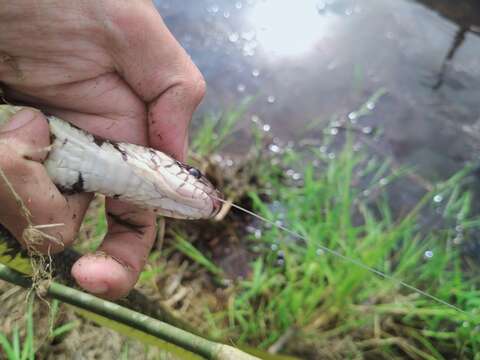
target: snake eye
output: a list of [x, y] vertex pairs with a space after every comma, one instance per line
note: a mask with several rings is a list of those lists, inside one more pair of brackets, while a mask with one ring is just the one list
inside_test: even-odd
[[198, 179], [202, 176], [201, 172], [197, 169], [193, 167], [189, 167], [188, 169], [188, 173], [194, 177]]

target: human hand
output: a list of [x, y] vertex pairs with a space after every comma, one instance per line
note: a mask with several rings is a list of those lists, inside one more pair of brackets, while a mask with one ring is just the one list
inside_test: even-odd
[[[71, 122], [100, 137], [155, 147], [183, 161], [188, 144], [188, 125], [193, 112], [203, 97], [205, 90], [204, 80], [196, 67], [168, 30], [151, 2], [143, 1], [88, 0], [79, 2], [19, 0], [15, 2], [5, 2], [0, 9], [0, 79], [7, 98], [28, 103]], [[32, 110], [24, 110], [15, 115], [7, 126], [0, 130], [0, 166], [29, 209], [35, 224], [64, 223], [62, 227], [44, 230], [50, 235], [57, 237], [66, 246], [72, 245], [92, 194], [63, 195], [54, 186], [40, 163], [45, 157], [43, 150], [49, 143], [48, 125], [41, 114]], [[104, 254], [83, 256], [72, 268], [72, 274], [80, 286], [91, 292], [107, 298], [117, 298], [126, 294], [134, 285], [150, 251], [155, 235], [155, 219], [153, 213], [107, 198], [106, 205], [108, 231], [99, 249]], [[21, 241], [23, 230], [27, 224], [5, 184], [0, 183], [0, 221]], [[46, 243], [37, 248], [41, 251], [61, 251], [63, 247], [50, 243]], [[121, 224], [126, 220], [142, 230], [140, 234]], [[29, 160], [23, 157], [22, 151], [37, 154]]]

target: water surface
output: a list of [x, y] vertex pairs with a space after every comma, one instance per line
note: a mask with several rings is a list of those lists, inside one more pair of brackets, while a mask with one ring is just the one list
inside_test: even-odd
[[452, 173], [464, 161], [475, 157], [479, 152], [478, 129], [480, 121], [480, 6], [472, 1], [402, 1], [306, 0], [210, 1], [186, 0], [181, 2], [158, 1], [158, 7], [169, 27], [190, 54], [208, 81], [208, 93], [199, 113], [218, 111], [238, 103], [248, 95], [256, 96], [243, 125], [244, 130], [237, 133], [239, 140], [249, 134], [249, 116], [256, 115], [271, 126], [272, 133], [284, 140], [297, 140], [305, 135], [304, 128], [314, 120], [319, 132], [333, 116], [346, 117], [380, 89], [388, 91], [370, 116], [359, 119], [359, 126], [381, 126], [390, 152], [401, 161], [418, 167], [424, 176], [435, 179]]
[[[238, 104], [248, 96], [254, 96], [254, 100], [235, 134], [236, 145], [226, 150], [237, 152], [247, 145], [251, 132], [251, 119], [259, 119], [267, 125], [266, 130], [283, 142], [306, 140], [318, 147], [323, 129], [333, 121], [349, 121], [366, 134], [378, 128], [384, 132], [371, 151], [390, 156], [400, 164], [414, 167], [417, 174], [428, 180], [444, 179], [462, 167], [465, 162], [478, 159], [480, 152], [480, 4], [474, 1], [424, 0], [419, 1], [351, 0], [250, 0], [246, 1], [202, 0], [157, 1], [157, 6], [170, 29], [189, 53], [206, 78], [209, 91], [196, 117], [200, 118], [206, 113], [221, 111]], [[393, 204], [399, 208], [415, 203], [423, 190], [407, 183], [395, 189]], [[359, 118], [355, 112], [366, 100], [379, 91], [386, 93], [375, 103], [369, 104], [370, 114]]]

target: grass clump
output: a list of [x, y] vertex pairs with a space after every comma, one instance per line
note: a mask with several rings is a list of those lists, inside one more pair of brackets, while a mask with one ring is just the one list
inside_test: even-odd
[[192, 140], [191, 148], [196, 156], [203, 157], [210, 156], [210, 155], [229, 143], [232, 139], [232, 134], [235, 126], [242, 117], [243, 116], [248, 105], [252, 99], [248, 97], [239, 106], [219, 114], [209, 114], [204, 118], [200, 127], [196, 130], [195, 135]]
[[[309, 153], [288, 152], [277, 165], [265, 166], [259, 182], [269, 189], [267, 198], [260, 191], [249, 193], [253, 208], [264, 217], [271, 219], [302, 235], [304, 241], [276, 228], [262, 226], [261, 239], [251, 239], [252, 245], [263, 247], [253, 264], [250, 278], [239, 283], [232, 295], [225, 316], [229, 336], [239, 342], [275, 351], [282, 349], [302, 355], [331, 357], [340, 356], [368, 356], [386, 358], [401, 356], [423, 359], [445, 359], [455, 356], [473, 358], [479, 351], [480, 343], [477, 278], [462, 259], [460, 246], [455, 246], [460, 228], [467, 242], [466, 229], [478, 229], [479, 218], [469, 218], [473, 195], [463, 189], [469, 170], [461, 172], [428, 194], [407, 215], [397, 216], [390, 209], [385, 189], [397, 174], [382, 175], [388, 168], [380, 166], [368, 166], [366, 155], [354, 151], [348, 138], [343, 148], [335, 157], [315, 150]], [[458, 311], [438, 303], [391, 280], [382, 278], [342, 257], [344, 256], [399, 279], [463, 310]], [[305, 166], [297, 186], [279, 175], [278, 167], [289, 168], [299, 163]], [[434, 228], [423, 229], [420, 222], [425, 210], [442, 213]], [[445, 207], [430, 208], [431, 199], [440, 196], [446, 199]], [[343, 256], [334, 256], [324, 248], [337, 252]], [[275, 205], [281, 204], [281, 212]], [[375, 199], [367, 195], [376, 194]]]

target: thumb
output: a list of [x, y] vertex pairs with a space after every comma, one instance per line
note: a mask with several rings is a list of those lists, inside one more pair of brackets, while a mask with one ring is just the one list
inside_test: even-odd
[[11, 116], [7, 122], [0, 126], [0, 143], [7, 144], [20, 155], [29, 159], [35, 160], [40, 162], [44, 160], [47, 153], [46, 149], [50, 143], [50, 135], [48, 122], [42, 113], [37, 110], [29, 108], [24, 108]]

